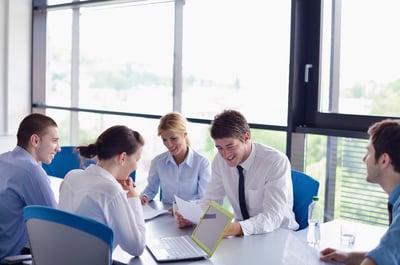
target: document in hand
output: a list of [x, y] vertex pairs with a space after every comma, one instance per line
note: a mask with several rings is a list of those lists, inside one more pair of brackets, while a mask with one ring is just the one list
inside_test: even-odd
[[186, 201], [182, 199], [175, 195], [175, 201], [177, 205], [179, 211], [185, 219], [186, 219], [196, 224], [200, 221], [200, 219], [203, 214], [203, 212], [199, 204], [198, 204], [194, 202]]

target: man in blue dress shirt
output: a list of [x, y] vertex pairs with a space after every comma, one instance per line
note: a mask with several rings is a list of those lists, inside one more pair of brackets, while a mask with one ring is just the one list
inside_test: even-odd
[[355, 264], [370, 265], [388, 265], [386, 264], [396, 265], [400, 264], [400, 246], [399, 242], [400, 234], [400, 120], [392, 120], [388, 119], [376, 123], [369, 128], [368, 132], [370, 136], [366, 154], [363, 159], [367, 169], [367, 181], [373, 183], [379, 184], [382, 188], [389, 196], [388, 205], [389, 223], [389, 227], [386, 233], [382, 237], [378, 246], [369, 252], [344, 252], [329, 248], [322, 250], [322, 255], [321, 260], [326, 261], [337, 261], [349, 265]]
[[20, 123], [17, 134], [17, 145], [13, 150], [0, 155], [0, 263], [7, 256], [16, 255], [20, 254], [27, 244], [27, 238], [23, 216], [23, 208], [28, 205], [43, 205], [53, 207], [58, 207], [52, 189], [51, 191], [50, 181], [47, 175], [41, 166], [41, 162], [50, 163], [56, 154], [60, 149], [59, 142], [58, 127], [55, 121], [49, 117], [41, 114], [36, 113], [26, 116]]

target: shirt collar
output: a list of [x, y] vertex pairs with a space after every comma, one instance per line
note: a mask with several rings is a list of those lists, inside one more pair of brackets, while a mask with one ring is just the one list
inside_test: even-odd
[[251, 151], [249, 156], [245, 161], [240, 164], [246, 171], [250, 168], [253, 163], [255, 159], [255, 153], [256, 155], [255, 146], [253, 142], [251, 144]]
[[17, 153], [18, 154], [22, 155], [28, 159], [33, 163], [38, 163], [34, 157], [33, 157], [31, 153], [30, 153], [25, 149], [17, 145], [14, 149], [13, 152]]
[[95, 172], [95, 174], [101, 177], [109, 180], [115, 183], [119, 184], [115, 177], [109, 172], [103, 168], [99, 166], [96, 164], [91, 164], [85, 169], [89, 172]]
[[[188, 153], [185, 159], [182, 163], [183, 164], [187, 164], [190, 168], [193, 164], [194, 156], [194, 152], [189, 146], [188, 149]], [[176, 164], [176, 163], [173, 157], [169, 151], [168, 152], [168, 156], [166, 160], [166, 164], [171, 163]]]
[[394, 205], [396, 201], [400, 196], [400, 184], [398, 184], [392, 191], [389, 195], [389, 204], [390, 202], [393, 206]]

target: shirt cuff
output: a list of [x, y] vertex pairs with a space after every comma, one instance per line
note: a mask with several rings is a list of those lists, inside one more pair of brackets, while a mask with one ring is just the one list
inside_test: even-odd
[[241, 221], [239, 223], [242, 229], [243, 235], [245, 236], [250, 235], [254, 233], [253, 225], [251, 221], [248, 218], [247, 220]]

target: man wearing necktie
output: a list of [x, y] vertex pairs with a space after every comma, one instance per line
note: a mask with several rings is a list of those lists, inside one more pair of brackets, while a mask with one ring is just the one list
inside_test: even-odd
[[[293, 211], [293, 194], [291, 176], [291, 165], [286, 155], [271, 147], [251, 141], [250, 128], [245, 118], [240, 112], [233, 110], [226, 110], [215, 116], [210, 131], [218, 152], [212, 163], [212, 178], [203, 197], [200, 201], [200, 205], [204, 209], [212, 199], [222, 205], [225, 197], [227, 197], [232, 207], [236, 219], [227, 230], [225, 236], [237, 236], [266, 233], [271, 232], [279, 228], [284, 228], [294, 230], [298, 228]], [[190, 224], [182, 216], [178, 216], [178, 227], [184, 227]]]
[[367, 181], [373, 183], [379, 184], [385, 192], [389, 195], [388, 204], [388, 213], [389, 227], [387, 231], [383, 236], [378, 246], [369, 252], [344, 252], [329, 248], [322, 250], [322, 255], [321, 260], [326, 261], [337, 261], [344, 264], [381, 265], [400, 265], [400, 246], [399, 242], [400, 236], [400, 120], [386, 119], [371, 126], [368, 131], [369, 135], [369, 141], [366, 154], [363, 159], [367, 169]]

